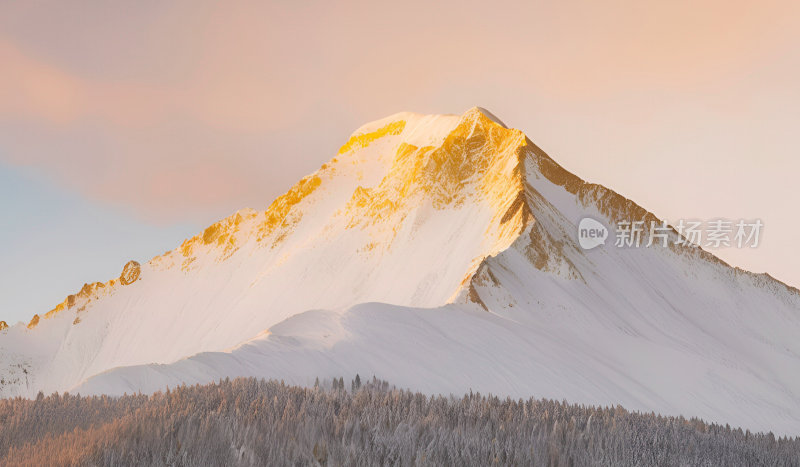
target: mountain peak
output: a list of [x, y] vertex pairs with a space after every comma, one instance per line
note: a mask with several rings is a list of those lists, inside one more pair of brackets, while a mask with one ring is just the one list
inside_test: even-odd
[[417, 225], [428, 220], [436, 211], [442, 219], [451, 217], [453, 212], [473, 212], [480, 226], [456, 283], [449, 285], [448, 297], [454, 296], [466, 283], [484, 257], [498, 253], [513, 243], [533, 219], [531, 203], [537, 197], [527, 179], [531, 172], [581, 196], [586, 184], [554, 162], [519, 130], [509, 128], [491, 112], [481, 107], [472, 107], [460, 115], [424, 115], [405, 111], [367, 124], [355, 131], [329, 162], [294, 185], [288, 192], [274, 200], [265, 211], [243, 209], [211, 225], [173, 250], [152, 259], [145, 267], [133, 262], [126, 265], [120, 279], [88, 285], [41, 317], [49, 319], [66, 309], [86, 309], [90, 301], [116, 292], [116, 283], [131, 284], [148, 268], [160, 270], [177, 269], [185, 273], [204, 268], [236, 256], [249, 255], [260, 249], [280, 251], [302, 248], [343, 232], [362, 231], [369, 237], [350, 247], [355, 255], [393, 250], [403, 229], [412, 229], [406, 235], [413, 235]]
[[[652, 220], [656, 217], [631, 201], [599, 185], [588, 184], [559, 165], [517, 129], [509, 128], [489, 110], [474, 106], [460, 115], [424, 115], [405, 111], [367, 124], [355, 131], [334, 158], [273, 201], [264, 212], [245, 208], [215, 223], [171, 251], [150, 260], [145, 266], [135, 262], [127, 264], [120, 278], [104, 283], [89, 284], [41, 317], [47, 320], [67, 309], [87, 310], [95, 300], [118, 292], [117, 284], [132, 284], [149, 270], [177, 270], [184, 274], [208, 268], [235, 257], [240, 261], [265, 249], [283, 262], [315, 245], [324, 244], [341, 235], [351, 240], [343, 249], [368, 261], [399, 249], [399, 243], [416, 241], [422, 225], [446, 222], [456, 225], [461, 222], [471, 222], [469, 246], [458, 253], [463, 256], [449, 279], [441, 282], [441, 290], [402, 296], [397, 302], [418, 305], [437, 304], [453, 298], [467, 288], [482, 259], [507, 249], [537, 219], [546, 221], [549, 212], [560, 208], [549, 206], [552, 190], [559, 186], [582, 206], [591, 207], [608, 219]], [[561, 245], [574, 243], [570, 233], [548, 234], [540, 222], [534, 229], [529, 256], [539, 258], [535, 264], [553, 269], [571, 270], [563, 258]], [[699, 252], [714, 261], [713, 255]]]
[[490, 111], [480, 106], [476, 106], [469, 109], [464, 115], [479, 113], [484, 117], [501, 126], [504, 128], [508, 128], [505, 123], [501, 120], [494, 114]]
[[521, 131], [507, 128], [493, 113], [479, 107], [474, 107], [459, 115], [425, 115], [405, 111], [362, 126], [342, 145], [335, 157], [273, 201], [265, 211], [241, 210], [211, 225], [176, 248], [141, 265], [135, 262], [126, 263], [122, 276], [107, 283], [91, 283], [42, 316], [45, 322], [67, 310], [88, 311], [101, 298], [121, 293], [117, 284], [126, 285], [146, 281], [139, 278], [151, 275], [149, 271], [179, 271], [184, 274], [207, 269], [233, 258], [239, 261], [264, 251], [284, 261], [312, 245], [326, 243], [341, 235], [353, 236], [348, 245], [338, 247], [355, 255], [362, 255], [365, 262], [399, 249], [401, 243], [415, 242], [423, 224], [433, 225], [447, 218], [449, 223], [471, 222], [475, 231], [452, 270], [435, 290], [410, 292], [397, 302], [424, 305], [441, 303], [456, 295], [484, 256], [500, 252], [514, 241], [531, 218], [523, 194], [525, 187], [524, 159], [528, 140]]
[[[800, 414], [786, 418], [786, 408], [798, 407], [797, 338], [800, 295], [768, 278], [733, 269], [699, 248], [617, 248], [610, 244], [588, 251], [581, 248], [575, 235], [581, 218], [590, 217], [610, 227], [620, 220], [657, 220], [650, 212], [605, 187], [588, 183], [561, 167], [517, 129], [507, 128], [491, 112], [475, 107], [460, 115], [397, 114], [359, 128], [328, 163], [299, 181], [263, 211], [242, 210], [214, 224], [170, 251], [145, 263], [128, 262], [119, 278], [106, 283], [89, 283], [49, 313], [0, 331], [0, 397], [70, 390], [84, 383], [114, 393], [155, 390], [171, 385], [245, 374], [302, 380], [342, 369], [378, 374], [390, 370], [404, 386], [422, 385], [442, 394], [479, 385], [482, 391], [523, 390], [593, 403], [626, 403], [633, 408], [672, 410], [677, 407], [702, 416], [731, 416], [744, 421], [781, 420], [784, 427], [796, 427]], [[689, 381], [694, 400], [664, 381]], [[751, 390], [763, 381], [776, 381], [768, 393]], [[739, 409], [744, 396], [754, 403], [746, 415]], [[632, 373], [620, 380], [619, 367]], [[764, 366], [767, 355], [776, 364]], [[652, 356], [644, 365], [640, 355]]]

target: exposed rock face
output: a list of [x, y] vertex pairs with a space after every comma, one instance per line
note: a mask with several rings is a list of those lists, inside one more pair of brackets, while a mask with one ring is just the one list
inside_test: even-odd
[[122, 285], [128, 285], [134, 282], [139, 278], [141, 270], [140, 264], [137, 262], [132, 260], [125, 264], [122, 272], [120, 277], [120, 281]]
[[4, 329], [8, 328], [8, 324], [4, 321], [0, 321], [0, 331], [4, 330]]
[[[29, 330], [36, 327], [41, 319], [48, 319], [65, 310], [76, 308], [77, 312], [84, 312], [92, 302], [104, 296], [111, 294], [117, 286], [118, 282], [125, 286], [137, 281], [140, 277], [141, 271], [140, 263], [132, 260], [126, 263], [118, 280], [113, 278], [106, 283], [97, 282], [91, 283], [85, 283], [78, 293], [68, 295], [65, 300], [48, 312], [41, 316], [37, 315], [33, 317], [28, 325]], [[0, 322], [0, 330], [4, 329], [3, 322]], [[77, 319], [75, 324], [81, 321]]]

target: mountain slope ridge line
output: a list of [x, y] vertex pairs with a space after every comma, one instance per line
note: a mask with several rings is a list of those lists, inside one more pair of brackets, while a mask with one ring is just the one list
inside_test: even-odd
[[[495, 126], [503, 130], [519, 133], [525, 140], [516, 148], [518, 164], [514, 169], [513, 178], [519, 178], [519, 185], [510, 186], [518, 197], [499, 220], [501, 224], [511, 221], [517, 214], [516, 209], [522, 210], [518, 234], [521, 236], [532, 216], [528, 198], [531, 187], [527, 183], [527, 174], [524, 168], [525, 158], [535, 158], [540, 173], [553, 183], [562, 187], [579, 198], [585, 204], [596, 202], [605, 209], [600, 212], [618, 220], [654, 222], [661, 223], [660, 219], [633, 201], [602, 185], [585, 181], [564, 168], [519, 130], [509, 128], [492, 113], [480, 107], [472, 107], [461, 118], [471, 123], [468, 137], [473, 135], [478, 125]], [[407, 123], [402, 118], [408, 115], [421, 115], [408, 112], [402, 112], [376, 122], [389, 121], [385, 125], [370, 131], [363, 131], [369, 124], [357, 130], [339, 150], [337, 156], [321, 166], [320, 170], [304, 177], [285, 193], [279, 196], [261, 213], [249, 208], [244, 208], [212, 224], [201, 233], [183, 241], [179, 247], [151, 259], [148, 263], [158, 263], [163, 257], [179, 249], [185, 259], [183, 267], [188, 268], [194, 260], [193, 252], [198, 246], [215, 244], [222, 249], [222, 259], [232, 255], [242, 239], [236, 237], [242, 223], [257, 216], [265, 218], [259, 227], [258, 239], [262, 240], [278, 227], [287, 228], [292, 224], [287, 220], [293, 207], [314, 191], [322, 183], [318, 174], [337, 162], [337, 157], [358, 148], [362, 148], [383, 137], [402, 134]], [[85, 307], [90, 301], [114, 292], [114, 288], [124, 285], [118, 278], [104, 282], [86, 283], [78, 293], [69, 296], [62, 302], [42, 316], [35, 315], [28, 325], [29, 329], [37, 326], [41, 318], [48, 319], [65, 309], [76, 307], [80, 309]], [[717, 262], [743, 273], [761, 276], [778, 283], [795, 293], [800, 293], [800, 289], [785, 283], [765, 273], [756, 273], [732, 266], [711, 253], [699, 248], [690, 248], [677, 245], [673, 248], [682, 248], [689, 254], [695, 252], [708, 261]], [[464, 282], [471, 280], [478, 268], [465, 273]], [[416, 152], [421, 149], [411, 146]]]
[[[374, 373], [409, 388], [454, 394], [472, 388], [517, 396], [536, 395], [596, 404], [622, 404], [633, 409], [697, 416], [738, 425], [790, 431], [800, 420], [800, 345], [800, 293], [770, 277], [734, 269], [705, 250], [685, 246], [581, 249], [576, 238], [579, 221], [588, 216], [612, 228], [621, 220], [660, 222], [655, 215], [614, 191], [582, 180], [559, 165], [519, 130], [503, 126], [476, 107], [459, 116], [400, 113], [360, 127], [331, 160], [274, 200], [266, 211], [241, 210], [207, 228], [178, 247], [139, 266], [131, 265], [113, 287], [90, 286], [30, 329], [18, 324], [0, 331], [0, 397], [33, 396], [38, 392], [68, 391], [117, 394], [238, 376], [273, 377], [308, 385], [317, 376]], [[749, 409], [738, 410], [742, 400], [750, 401]], [[669, 235], [672, 243], [680, 238], [674, 230]]]

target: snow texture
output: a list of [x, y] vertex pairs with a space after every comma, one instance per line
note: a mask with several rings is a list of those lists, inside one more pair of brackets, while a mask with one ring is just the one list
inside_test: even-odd
[[321, 378], [376, 376], [399, 386], [431, 393], [491, 392], [500, 396], [549, 398], [691, 417], [782, 434], [800, 434], [800, 292], [773, 279], [733, 268], [697, 247], [616, 248], [610, 243], [586, 252], [577, 245], [577, 224], [587, 215], [610, 227], [618, 220], [656, 220], [652, 214], [608, 189], [585, 182], [561, 168], [518, 130], [509, 129], [489, 113], [476, 107], [459, 116], [427, 116], [403, 112], [359, 128], [336, 157], [262, 212], [243, 209], [172, 251], [141, 265], [139, 279], [127, 285], [113, 283], [46, 316], [32, 330], [19, 323], [0, 332], [0, 396], [33, 396], [38, 392], [66, 391], [93, 394], [149, 393], [182, 384], [204, 383], [235, 376], [267, 377], [307, 386]]

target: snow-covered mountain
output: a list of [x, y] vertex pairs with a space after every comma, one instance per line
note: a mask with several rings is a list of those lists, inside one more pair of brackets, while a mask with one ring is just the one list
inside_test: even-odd
[[207, 382], [230, 376], [274, 377], [309, 385], [317, 377], [372, 375], [418, 390], [459, 394], [471, 390], [519, 397], [537, 396], [689, 416], [761, 430], [800, 435], [800, 291], [771, 278], [732, 268], [704, 250], [687, 246], [580, 249], [577, 236], [578, 222], [587, 215], [611, 227], [621, 220], [657, 221], [651, 213], [607, 188], [587, 183], [563, 169], [518, 130], [508, 128], [486, 110], [474, 108], [459, 116], [397, 114], [358, 129], [330, 162], [302, 180], [262, 212], [243, 210], [213, 225], [180, 246], [143, 264], [128, 263], [119, 279], [88, 285], [40, 318], [0, 330], [0, 397], [68, 390], [89, 393], [151, 392], [181, 383]]

